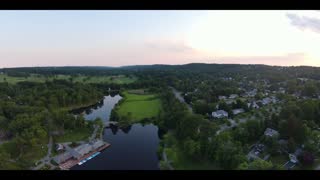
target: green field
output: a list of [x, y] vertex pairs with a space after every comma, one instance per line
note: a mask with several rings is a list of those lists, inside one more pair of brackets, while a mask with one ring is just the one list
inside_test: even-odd
[[47, 153], [48, 147], [47, 149], [47, 144], [40, 144], [31, 148], [32, 149], [27, 149], [21, 156], [17, 155], [19, 154], [19, 151], [16, 145], [16, 144], [11, 141], [9, 141], [0, 145], [0, 152], [3, 151], [9, 153], [13, 161], [6, 165], [10, 166], [6, 168], [11, 169], [24, 169], [30, 166], [31, 166], [40, 159], [44, 157]]
[[3, 74], [0, 74], [0, 83], [2, 82], [6, 82], [14, 84], [20, 82], [28, 81], [31, 82], [38, 82], [42, 83], [46, 81], [46, 80], [51, 81], [55, 79], [60, 80], [72, 80], [73, 82], [90, 83], [107, 83], [124, 84], [128, 84], [136, 81], [138, 79], [135, 77], [127, 77], [123, 75], [115, 76], [79, 76], [71, 78], [71, 76], [67, 75], [58, 75], [54, 76], [46, 77], [39, 75], [33, 74], [28, 77], [14, 77]]
[[141, 119], [156, 117], [160, 111], [162, 107], [161, 108], [161, 103], [160, 98], [157, 97], [157, 95], [153, 94], [137, 95], [139, 94], [131, 94], [127, 92], [124, 93], [125, 99], [123, 103], [122, 103], [117, 111], [118, 115], [121, 117], [128, 115], [129, 111], [131, 114], [131, 120], [136, 121], [143, 120]]

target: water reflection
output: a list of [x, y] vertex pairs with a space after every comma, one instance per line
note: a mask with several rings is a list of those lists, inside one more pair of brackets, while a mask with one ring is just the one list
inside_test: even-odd
[[[160, 139], [159, 138], [162, 133], [157, 126], [153, 125], [148, 119], [143, 123], [139, 123], [124, 127], [119, 127], [113, 124], [104, 130], [103, 139], [112, 145], [101, 153], [101, 154], [80, 166], [78, 165], [70, 169], [73, 170], [158, 170], [158, 158], [157, 151]], [[105, 96], [103, 100], [93, 106], [86, 108], [78, 109], [77, 113], [83, 113], [86, 120], [93, 120], [98, 117], [105, 121], [109, 121], [111, 111], [115, 105], [122, 97], [117, 94], [111, 94]]]

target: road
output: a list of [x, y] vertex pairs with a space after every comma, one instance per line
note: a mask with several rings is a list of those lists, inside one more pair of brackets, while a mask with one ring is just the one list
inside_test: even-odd
[[187, 107], [190, 112], [193, 112], [191, 105], [190, 105], [187, 103], [185, 101], [181, 94], [182, 93], [178, 91], [174, 88], [172, 87], [169, 87], [173, 90], [172, 91], [177, 99], [181, 102], [185, 104], [186, 104]]

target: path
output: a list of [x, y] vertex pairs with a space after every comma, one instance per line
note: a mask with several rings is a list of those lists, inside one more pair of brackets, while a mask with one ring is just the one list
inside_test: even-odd
[[168, 87], [172, 89], [172, 91], [177, 99], [182, 103], [186, 104], [189, 111], [192, 112], [193, 112], [191, 105], [190, 105], [184, 101], [186, 100], [181, 96], [181, 92], [178, 91], [174, 88], [172, 87]]
[[94, 130], [90, 138], [89, 137], [89, 141], [93, 141], [91, 140], [95, 139], [98, 129], [99, 131], [99, 126], [95, 125], [94, 126]]
[[39, 163], [40, 161], [40, 164], [33, 168], [31, 169], [35, 170], [38, 170], [42, 168], [45, 164], [48, 164], [52, 168], [53, 166], [50, 161], [51, 161], [52, 143], [53, 144], [52, 136], [50, 136], [49, 141], [49, 143], [47, 145], [48, 151], [46, 156], [38, 161]]
[[[167, 165], [167, 166], [170, 170], [174, 170], [175, 169], [171, 166], [170, 162], [171, 163], [167, 158], [167, 156], [164, 150], [163, 151], [162, 155], [164, 160]], [[165, 146], [166, 148], [166, 145]]]

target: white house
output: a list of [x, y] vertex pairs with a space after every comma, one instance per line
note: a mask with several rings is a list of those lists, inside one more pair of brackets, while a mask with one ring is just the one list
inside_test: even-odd
[[63, 150], [64, 148], [65, 147], [61, 144], [57, 144], [56, 146], [56, 150], [59, 151]]
[[235, 115], [245, 112], [245, 110], [241, 108], [240, 109], [236, 109], [232, 110], [233, 114]]
[[264, 135], [270, 137], [274, 137], [279, 136], [279, 132], [273, 129], [269, 128], [267, 128], [264, 133]]
[[226, 96], [219, 96], [218, 99], [221, 100], [225, 100], [226, 98]]
[[247, 92], [247, 96], [252, 97], [254, 97], [257, 93], [257, 89], [254, 89], [254, 90]]
[[272, 99], [268, 97], [267, 97], [263, 99], [262, 100], [262, 104], [265, 105], [270, 104], [272, 101]]
[[215, 118], [219, 118], [228, 117], [228, 112], [227, 112], [223, 110], [217, 110], [219, 111], [212, 112], [212, 116]]
[[228, 105], [232, 105], [230, 104], [235, 103], [235, 100], [234, 99], [229, 99], [224, 102]]
[[228, 97], [231, 99], [234, 99], [238, 97], [238, 95], [236, 94], [232, 94]]

